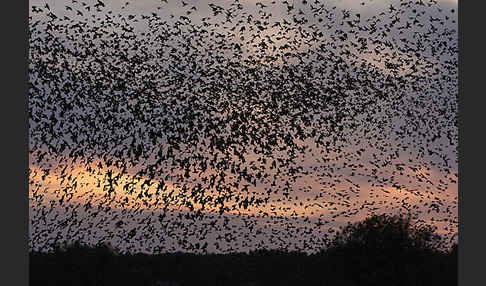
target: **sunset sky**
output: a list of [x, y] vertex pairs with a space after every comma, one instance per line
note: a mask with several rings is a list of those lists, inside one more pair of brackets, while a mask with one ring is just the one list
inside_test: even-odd
[[[260, 31], [248, 24], [244, 41], [229, 32], [222, 45], [240, 44], [243, 48], [239, 62], [229, 51], [214, 50], [214, 55], [203, 50], [219, 39], [207, 34], [187, 54], [194, 53], [194, 57], [171, 59], [171, 48], [184, 51], [185, 34], [167, 39], [161, 52], [156, 45], [142, 49], [153, 56], [150, 63], [118, 71], [125, 75], [134, 74], [123, 91], [113, 89], [92, 95], [77, 95], [84, 82], [95, 82], [97, 76], [88, 57], [65, 55], [64, 60], [54, 65], [48, 48], [41, 51], [31, 48], [31, 64], [58, 73], [69, 70], [74, 76], [57, 92], [60, 80], [48, 84], [36, 80], [45, 77], [37, 68], [29, 74], [29, 81], [40, 90], [30, 90], [30, 153], [29, 157], [30, 247], [41, 248], [53, 241], [81, 239], [93, 242], [101, 240], [135, 251], [196, 251], [192, 245], [208, 243], [208, 251], [243, 251], [263, 247], [286, 247], [308, 251], [319, 250], [338, 227], [364, 218], [374, 213], [412, 213], [416, 222], [436, 225], [439, 233], [456, 240], [458, 220], [457, 131], [455, 122], [457, 87], [457, 69], [446, 69], [457, 63], [457, 54], [437, 56], [425, 48], [419, 55], [391, 49], [376, 53], [382, 46], [371, 41], [366, 51], [343, 58], [350, 67], [363, 63], [358, 69], [334, 71], [331, 66], [321, 65], [310, 51], [320, 50], [321, 41], [309, 42], [304, 35], [278, 26]], [[281, 116], [268, 107], [266, 100], [275, 88], [297, 93], [299, 85], [316, 86], [325, 79], [330, 87], [344, 90], [347, 102], [313, 114], [317, 118], [348, 111], [338, 137], [316, 121], [292, 123], [310, 103], [302, 103], [293, 116]], [[222, 94], [221, 106], [212, 106], [206, 114], [195, 113], [194, 124], [180, 119], [205, 103], [182, 98], [198, 91], [202, 98], [211, 98], [198, 81], [209, 67], [205, 58], [216, 59], [218, 54], [243, 65], [245, 58], [262, 56], [256, 72], [269, 76], [253, 82], [230, 74], [220, 76], [227, 81], [226, 88], [243, 93], [235, 100]], [[184, 14], [203, 29], [206, 16], [215, 32], [225, 34], [232, 26], [212, 16], [207, 1], [187, 1], [187, 7], [179, 1], [136, 1], [121, 10], [124, 1], [109, 0], [100, 15], [112, 10], [125, 16], [157, 13], [167, 30]], [[253, 33], [277, 47], [291, 46], [290, 51], [310, 54], [300, 64], [309, 66], [315, 72], [305, 75], [306, 82], [277, 86], [272, 69], [286, 71], [287, 67], [299, 63], [280, 59], [268, 65], [264, 56], [279, 53], [270, 49], [263, 56], [260, 47], [247, 42]], [[318, 145], [314, 137], [303, 139], [295, 138], [296, 146], [308, 146], [295, 152], [292, 164], [283, 163], [290, 158], [289, 149], [279, 149], [284, 139], [268, 154], [259, 151], [259, 144], [270, 140], [272, 130], [293, 133], [293, 124], [300, 124], [304, 133], [316, 128], [324, 143]], [[329, 1], [329, 9], [335, 6], [335, 17], [342, 17], [341, 10], [360, 15], [361, 22], [389, 9], [390, 4], [398, 7], [401, 1]], [[424, 8], [423, 23], [446, 14], [447, 19], [440, 29], [452, 30], [450, 46], [457, 47], [457, 13], [449, 12], [457, 8], [457, 1], [442, 0], [433, 8]], [[241, 19], [261, 13], [256, 3], [266, 3], [269, 23], [290, 21], [285, 6], [271, 1], [240, 1], [243, 6]], [[238, 141], [230, 123], [223, 120], [232, 116], [250, 119], [238, 128], [258, 137], [222, 151], [212, 146], [212, 137]], [[177, 136], [176, 130], [194, 130], [209, 137], [199, 137], [197, 143], [179, 142], [179, 150], [171, 149], [169, 132], [153, 140], [149, 135], [164, 125]], [[60, 20], [63, 14], [82, 22], [83, 17], [66, 10], [66, 5], [82, 8], [79, 3], [56, 1], [30, 1], [28, 6], [44, 7], [46, 2]], [[307, 26], [315, 22], [314, 31], [322, 31], [322, 39], [340, 53], [337, 28], [326, 28], [327, 21], [318, 22], [315, 15]], [[152, 71], [160, 90], [177, 90], [178, 98], [171, 103], [170, 96], [134, 95], [145, 88]], [[418, 28], [401, 34], [392, 29], [383, 42], [405, 38], [416, 44], [418, 34], [426, 34]], [[383, 83], [396, 76], [405, 78], [413, 72], [424, 75], [402, 86], [383, 87]], [[357, 112], [365, 97], [381, 90], [389, 97], [371, 102], [372, 111]], [[155, 38], [141, 19], [133, 24], [135, 35], [141, 39]], [[196, 124], [221, 123], [220, 134], [212, 134]], [[172, 72], [187, 77], [181, 86], [164, 80]], [[245, 89], [263, 91], [251, 102], [245, 100]], [[395, 75], [388, 67], [402, 59], [408, 60]], [[67, 47], [76, 45], [67, 32], [58, 34]], [[198, 165], [202, 160], [227, 163], [227, 169], [218, 164]], [[170, 154], [182, 160], [162, 160], [160, 154]], [[167, 76], [150, 69], [150, 64], [169, 72]], [[215, 198], [223, 198], [227, 209], [220, 215], [221, 205]], [[42, 28], [30, 37], [47, 38]], [[242, 167], [254, 181], [239, 177]], [[276, 102], [271, 105], [283, 110], [288, 102]], [[209, 1], [228, 8], [231, 1]], [[195, 164], [193, 168], [182, 168], [184, 159]], [[31, 13], [30, 25], [42, 16]], [[106, 48], [106, 53], [117, 57], [117, 50]], [[141, 156], [136, 160], [136, 146], [142, 146]], [[306, 9], [300, 1], [291, 1], [297, 8]], [[67, 102], [68, 109], [56, 105], [59, 101]], [[186, 14], [190, 6], [197, 6], [196, 12]], [[438, 69], [437, 74], [428, 74], [429, 70]], [[111, 58], [103, 58], [104, 62], [112, 64]], [[100, 25], [97, 19], [88, 25]], [[122, 32], [112, 29], [114, 35]], [[240, 203], [246, 198], [252, 202]]]

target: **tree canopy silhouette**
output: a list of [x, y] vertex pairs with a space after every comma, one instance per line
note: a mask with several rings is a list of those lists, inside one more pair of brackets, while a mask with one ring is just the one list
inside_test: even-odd
[[[454, 272], [457, 277], [457, 269], [452, 268], [457, 258], [457, 246], [445, 252], [446, 245], [442, 237], [435, 232], [436, 227], [425, 224], [413, 224], [410, 216], [381, 214], [383, 215], [374, 215], [362, 221], [355, 223], [350, 223], [337, 234], [326, 251], [332, 261], [336, 261], [340, 257], [345, 259], [342, 263], [343, 275], [348, 275], [356, 285], [432, 285], [442, 280], [444, 284], [454, 283]], [[453, 263], [448, 266], [453, 273], [449, 273], [441, 277], [426, 274], [427, 272], [439, 274], [441, 270], [445, 268], [441, 261], [446, 255], [449, 259], [447, 263]]]
[[336, 237], [332, 243], [332, 247], [342, 247], [357, 248], [369, 251], [389, 251], [398, 250], [403, 251], [409, 249], [437, 249], [441, 247], [441, 236], [435, 233], [435, 227], [430, 225], [412, 225], [410, 216], [382, 214], [383, 215], [375, 215], [356, 223], [349, 223]]

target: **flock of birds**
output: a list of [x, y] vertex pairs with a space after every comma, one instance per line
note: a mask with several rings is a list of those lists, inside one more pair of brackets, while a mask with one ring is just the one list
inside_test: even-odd
[[457, 240], [457, 96], [458, 88], [456, 3], [415, 0], [363, 1], [359, 2], [306, 0], [264, 1], [155, 1], [150, 8], [133, 7], [133, 3], [75, 0], [50, 5], [42, 0], [30, 2], [29, 31], [29, 194], [30, 209], [29, 246], [33, 249], [46, 249], [64, 241], [108, 242], [125, 251], [150, 253], [180, 251], [205, 252], [227, 252], [266, 248], [274, 248], [312, 252], [325, 247], [336, 231], [345, 224], [378, 213], [403, 213], [411, 216], [416, 223], [434, 224], [446, 241]]

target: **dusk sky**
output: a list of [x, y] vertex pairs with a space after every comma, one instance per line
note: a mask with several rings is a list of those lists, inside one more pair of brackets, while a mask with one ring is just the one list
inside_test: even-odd
[[29, 98], [29, 158], [30, 248], [43, 249], [53, 242], [80, 240], [92, 242], [105, 241], [133, 252], [193, 251], [228, 252], [263, 248], [286, 248], [312, 252], [320, 249], [339, 227], [378, 213], [410, 213], [417, 223], [433, 224], [446, 239], [457, 241], [458, 222], [457, 109], [457, 1], [400, 1], [396, 0], [328, 1], [137, 1], [124, 6], [125, 1], [110, 0], [96, 12], [95, 1], [86, 1], [92, 8], [88, 11], [81, 1], [30, 1]]

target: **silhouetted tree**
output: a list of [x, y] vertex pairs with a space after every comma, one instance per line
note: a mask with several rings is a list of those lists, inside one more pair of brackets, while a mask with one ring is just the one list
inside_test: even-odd
[[331, 247], [358, 247], [365, 251], [399, 251], [409, 249], [437, 249], [442, 248], [440, 235], [436, 234], [434, 226], [428, 225], [423, 225], [411, 224], [411, 219], [409, 216], [381, 214], [383, 215], [375, 215], [368, 218], [363, 221], [352, 224], [351, 222], [339, 233], [331, 243]]
[[437, 258], [443, 254], [444, 245], [440, 235], [436, 234], [434, 226], [412, 224], [410, 216], [394, 215], [375, 215], [356, 223], [350, 223], [339, 232], [329, 246], [328, 253], [331, 257], [341, 256], [346, 257], [343, 268], [352, 277], [356, 285], [423, 285], [432, 283], [431, 279], [438, 279], [426, 274], [422, 271], [432, 271], [431, 267], [439, 267]]

